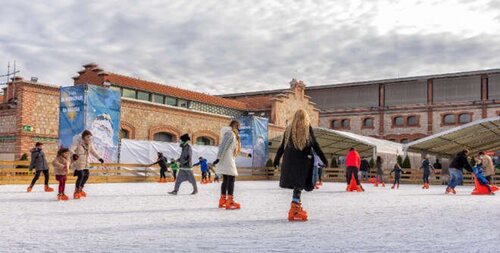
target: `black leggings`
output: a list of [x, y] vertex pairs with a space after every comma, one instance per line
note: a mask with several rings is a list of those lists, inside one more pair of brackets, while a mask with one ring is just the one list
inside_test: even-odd
[[221, 194], [224, 195], [233, 195], [234, 192], [235, 176], [225, 175], [223, 175], [223, 181], [221, 185]]
[[167, 171], [163, 168], [161, 168], [160, 171], [160, 178], [166, 178], [166, 176], [165, 171]]
[[177, 170], [173, 170], [172, 172], [174, 180], [176, 180], [177, 176], [177, 172], [179, 172]]
[[429, 180], [430, 172], [425, 172], [424, 170], [423, 177], [423, 183], [425, 184], [429, 184]]
[[301, 195], [302, 189], [296, 188], [294, 188], [293, 192], [292, 201], [299, 203], [301, 202]]
[[207, 174], [209, 174], [205, 171], [203, 172], [202, 173], [202, 180], [206, 180], [207, 178]]
[[35, 175], [30, 185], [30, 187], [33, 187], [38, 179], [39, 179], [41, 173], [45, 174], [44, 175], [44, 179], [45, 178], [44, 184], [47, 185], [49, 184], [49, 172], [48, 170], [45, 170], [41, 171], [36, 171]]
[[76, 170], [75, 172], [75, 176], [77, 176], [77, 179], [75, 185], [75, 190], [78, 190], [79, 188], [83, 188], [89, 177], [89, 170], [87, 169], [83, 169], [85, 170]]
[[397, 177], [397, 175], [394, 179], [394, 185], [397, 185], [395, 184], [399, 185], [400, 183], [400, 177]]
[[354, 175], [355, 180], [357, 185], [360, 185], [360, 182], [358, 176], [358, 169], [356, 167], [350, 166], [346, 168], [346, 180], [348, 185], [349, 185], [352, 178]]

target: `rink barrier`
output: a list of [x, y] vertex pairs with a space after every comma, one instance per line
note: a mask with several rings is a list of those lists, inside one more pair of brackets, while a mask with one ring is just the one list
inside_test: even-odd
[[[91, 176], [88, 182], [95, 183], [144, 182], [156, 182], [159, 177], [159, 165], [152, 166], [141, 164], [105, 163], [107, 164], [93, 163], [91, 170]], [[27, 169], [29, 165], [29, 161], [0, 161], [0, 184], [28, 184], [33, 178], [34, 172]], [[239, 175], [237, 180], [279, 180], [280, 171], [273, 168], [238, 168]], [[326, 182], [345, 182], [345, 168], [325, 168], [323, 174], [323, 180]], [[402, 184], [422, 184], [422, 171], [417, 169], [405, 169], [402, 174], [400, 180]], [[442, 175], [440, 170], [436, 170], [436, 174], [431, 173], [430, 183], [436, 185], [443, 184], [448, 178]], [[473, 185], [474, 181], [472, 175], [467, 172], [464, 174], [463, 183]], [[390, 170], [384, 170], [384, 179], [385, 183], [389, 184], [393, 182], [393, 177], [389, 177]], [[199, 168], [194, 168], [196, 178], [200, 181], [201, 173]], [[50, 168], [51, 175], [50, 179], [51, 183], [56, 183], [52, 168]], [[68, 182], [72, 182], [76, 179], [74, 178], [71, 171], [68, 175]], [[495, 182], [500, 182], [500, 173], [493, 178]], [[375, 177], [375, 170], [371, 170], [370, 177]], [[166, 177], [173, 178], [169, 172]]]
[[[104, 163], [106, 164], [95, 163], [91, 164], [89, 183], [109, 183], [132, 182], [158, 182], [160, 169], [158, 165], [152, 166], [141, 164]], [[34, 176], [35, 171], [28, 171], [29, 161], [0, 161], [0, 184], [29, 184]], [[268, 180], [273, 175], [269, 173], [269, 168], [238, 168], [239, 175], [237, 180]], [[51, 164], [49, 165], [50, 179], [50, 183], [56, 183]], [[197, 180], [201, 181], [201, 172], [198, 167], [193, 169]], [[75, 182], [75, 178], [71, 170], [68, 174], [68, 183]], [[171, 173], [167, 173], [167, 178], [173, 179]], [[212, 172], [212, 179], [215, 177]]]

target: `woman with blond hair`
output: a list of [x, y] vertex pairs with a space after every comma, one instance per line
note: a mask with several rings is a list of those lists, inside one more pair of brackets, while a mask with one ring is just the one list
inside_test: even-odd
[[283, 161], [281, 165], [280, 187], [289, 189], [293, 189], [293, 195], [288, 217], [289, 221], [293, 221], [297, 220], [306, 221], [308, 217], [306, 211], [302, 209], [301, 200], [301, 193], [303, 190], [310, 191], [314, 190], [313, 175], [314, 152], [318, 155], [323, 164], [328, 168], [328, 162], [318, 143], [315, 138], [313, 130], [310, 123], [310, 118], [306, 110], [300, 109], [295, 114], [291, 125], [286, 128], [282, 142], [277, 152], [274, 162], [274, 166], [278, 167], [283, 156]]

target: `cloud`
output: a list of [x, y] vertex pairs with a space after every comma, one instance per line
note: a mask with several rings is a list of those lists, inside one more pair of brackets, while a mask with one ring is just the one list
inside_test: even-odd
[[106, 70], [181, 87], [216, 94], [282, 88], [287, 87], [289, 80], [294, 77], [304, 80], [308, 85], [313, 85], [482, 69], [500, 67], [500, 39], [496, 35], [500, 32], [499, 1], [328, 1], [210, 1], [206, 0], [172, 1], [17, 1], [6, 0], [0, 13], [0, 65], [16, 59], [24, 77], [37, 76], [40, 80], [61, 85], [71, 85], [73, 77], [84, 63], [95, 62]]

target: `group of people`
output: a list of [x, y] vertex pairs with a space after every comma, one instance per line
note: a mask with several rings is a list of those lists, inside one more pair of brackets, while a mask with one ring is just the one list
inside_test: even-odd
[[[279, 187], [292, 190], [291, 202], [287, 217], [291, 221], [304, 221], [308, 220], [308, 215], [302, 206], [301, 200], [303, 191], [311, 191], [318, 188], [322, 183], [321, 179], [322, 169], [328, 166], [328, 161], [316, 139], [308, 113], [300, 108], [294, 115], [292, 122], [285, 130], [284, 134], [273, 163], [276, 168], [281, 170]], [[206, 158], [199, 157], [197, 163], [193, 164], [190, 136], [186, 133], [180, 137], [181, 154], [179, 158], [168, 160], [162, 153], [158, 153], [158, 160], [153, 164], [160, 164], [160, 182], [166, 182], [166, 173], [171, 167], [175, 181], [174, 190], [168, 193], [176, 196], [183, 182], [188, 181], [192, 184], [193, 190], [192, 194], [198, 194], [198, 189], [193, 170], [193, 166], [200, 166], [202, 173], [202, 184], [210, 181], [211, 172], [222, 177], [218, 207], [230, 210], [242, 208], [240, 204], [234, 200], [235, 183], [238, 172], [235, 160], [237, 156], [252, 156], [242, 152], [239, 132], [240, 124], [237, 120], [232, 120], [229, 125], [221, 129], [221, 139], [216, 160], [212, 163], [216, 170], [212, 169]], [[89, 176], [89, 164], [91, 155], [103, 163], [103, 159], [98, 155], [92, 145], [91, 138], [92, 134], [86, 130], [71, 149], [61, 148], [53, 162], [54, 170], [59, 183], [58, 200], [67, 200], [65, 193], [65, 184], [69, 168], [73, 167], [76, 179], [74, 198], [86, 197], [84, 188]], [[361, 185], [359, 177], [368, 179], [369, 164], [366, 159], [361, 159], [355, 148], [350, 148], [346, 158], [346, 180], [348, 185], [355, 181], [357, 191], [365, 191]], [[32, 152], [30, 169], [36, 168], [36, 174], [28, 189], [29, 193], [42, 173], [45, 177], [45, 191], [49, 192], [54, 190], [48, 186], [48, 164], [42, 149], [43, 144], [37, 143]], [[455, 188], [462, 177], [463, 169], [474, 172], [467, 159], [468, 151], [464, 150], [457, 155], [450, 165], [450, 171], [451, 179], [445, 193], [456, 193]], [[493, 173], [491, 173], [492, 163], [484, 153], [480, 153], [481, 165], [487, 170], [484, 177], [486, 184], [490, 184]], [[427, 156], [422, 162], [424, 189], [429, 189], [429, 173], [434, 169]], [[383, 160], [379, 155], [376, 160], [376, 187], [379, 183], [385, 186], [383, 175]], [[402, 172], [401, 167], [397, 162], [390, 174], [394, 173], [394, 182], [391, 188], [399, 188], [399, 183]], [[476, 166], [475, 174], [478, 178], [483, 176], [481, 166]]]

